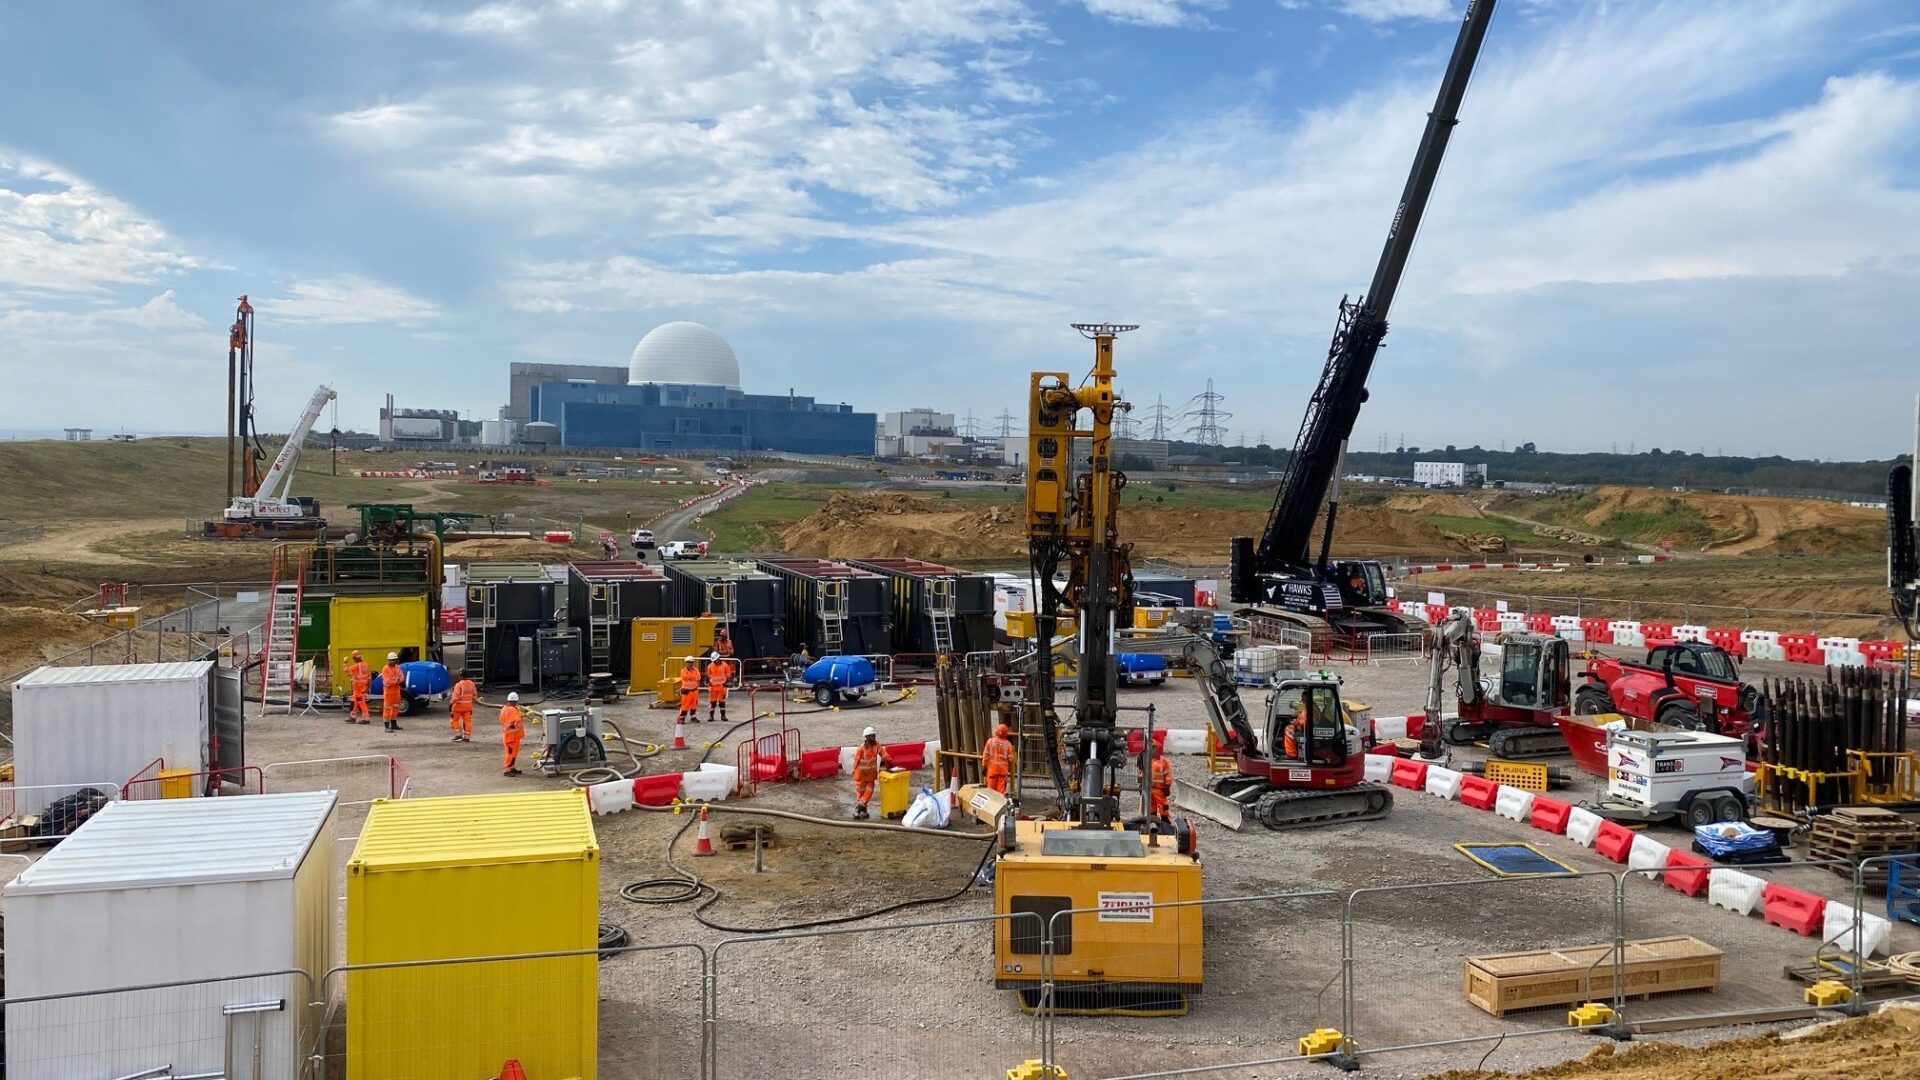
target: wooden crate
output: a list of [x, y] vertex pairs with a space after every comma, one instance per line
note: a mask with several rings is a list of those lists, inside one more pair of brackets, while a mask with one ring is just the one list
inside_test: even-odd
[[[1463, 988], [1470, 1002], [1497, 1017], [1516, 1010], [1573, 1004], [1594, 1000], [1612, 1000], [1614, 971], [1613, 947], [1610, 943], [1553, 950], [1540, 950], [1466, 958]], [[1722, 951], [1692, 937], [1677, 936], [1627, 942], [1623, 967], [1625, 994], [1638, 997], [1689, 990], [1716, 991], [1720, 980]]]

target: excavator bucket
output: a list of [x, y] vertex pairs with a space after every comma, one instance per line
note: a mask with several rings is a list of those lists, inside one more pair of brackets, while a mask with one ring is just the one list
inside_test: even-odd
[[1179, 807], [1226, 826], [1236, 831], [1242, 831], [1248, 823], [1248, 806], [1232, 798], [1209, 790], [1205, 787], [1176, 779], [1174, 786], [1174, 804]]

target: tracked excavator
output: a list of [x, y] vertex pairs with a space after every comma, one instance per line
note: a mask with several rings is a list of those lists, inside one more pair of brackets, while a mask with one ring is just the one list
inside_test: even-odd
[[[1496, 679], [1481, 678], [1482, 649], [1471, 614], [1460, 610], [1433, 629], [1428, 697], [1422, 730], [1421, 757], [1437, 760], [1445, 756], [1444, 745], [1464, 746], [1484, 740], [1492, 757], [1510, 760], [1551, 756], [1568, 752], [1555, 718], [1570, 711], [1572, 657], [1569, 644], [1560, 637], [1514, 632], [1499, 636], [1499, 672]], [[1445, 674], [1450, 667], [1455, 673], [1453, 694], [1458, 720], [1443, 722], [1441, 704], [1446, 693]]]
[[1208, 638], [1186, 637], [1165, 643], [1183, 652], [1193, 680], [1202, 692], [1217, 745], [1233, 755], [1235, 772], [1210, 777], [1204, 786], [1176, 780], [1174, 795], [1176, 805], [1239, 831], [1254, 822], [1278, 831], [1385, 817], [1392, 809], [1391, 789], [1365, 780], [1364, 735], [1347, 719], [1337, 678], [1323, 674], [1280, 681], [1268, 695], [1262, 727], [1257, 732], [1241, 697], [1231, 664]]
[[[1378, 561], [1333, 558], [1330, 553], [1340, 502], [1339, 484], [1347, 446], [1362, 404], [1368, 399], [1367, 380], [1388, 325], [1388, 313], [1399, 286], [1495, 5], [1494, 0], [1473, 0], [1469, 4], [1369, 288], [1358, 299], [1343, 298], [1323, 372], [1311, 398], [1261, 537], [1234, 537], [1231, 542], [1230, 597], [1235, 603], [1250, 606], [1255, 614], [1310, 631], [1349, 634], [1412, 631], [1416, 624], [1387, 609], [1386, 574]], [[1316, 556], [1313, 550], [1315, 524], [1324, 501], [1327, 510]]]

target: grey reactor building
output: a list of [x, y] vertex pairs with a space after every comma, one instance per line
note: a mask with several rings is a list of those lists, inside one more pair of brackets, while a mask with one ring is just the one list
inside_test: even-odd
[[630, 449], [645, 451], [777, 451], [842, 455], [869, 455], [875, 450], [876, 415], [802, 396], [751, 394], [741, 391], [739, 362], [731, 346], [714, 330], [694, 322], [671, 322], [653, 329], [636, 345], [627, 368], [580, 365], [515, 363], [511, 366], [508, 418], [522, 422], [545, 422], [557, 426], [562, 446]]

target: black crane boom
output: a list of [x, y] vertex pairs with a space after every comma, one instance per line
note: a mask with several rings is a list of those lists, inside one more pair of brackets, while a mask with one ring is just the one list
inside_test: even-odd
[[[1366, 383], [1387, 327], [1387, 314], [1399, 286], [1495, 6], [1495, 0], [1470, 0], [1452, 53], [1367, 293], [1356, 300], [1342, 299], [1337, 324], [1321, 378], [1311, 399], [1264, 531], [1256, 547], [1243, 541], [1236, 544], [1235, 599], [1247, 602], [1277, 600], [1276, 588], [1259, 585], [1258, 579], [1274, 575], [1309, 580], [1310, 587], [1297, 592], [1321, 595], [1324, 566], [1316, 568], [1311, 549], [1315, 519], [1337, 476], [1344, 450], [1367, 394]], [[1310, 606], [1317, 610], [1323, 605], [1317, 598]], [[1324, 543], [1319, 562], [1327, 560]]]

